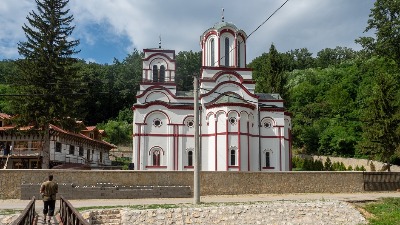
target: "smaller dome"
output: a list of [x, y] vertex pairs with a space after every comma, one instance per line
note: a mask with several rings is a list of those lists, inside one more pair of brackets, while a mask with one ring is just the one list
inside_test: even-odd
[[234, 24], [230, 22], [220, 22], [216, 23], [213, 27], [213, 28], [218, 30], [219, 29], [226, 26], [230, 27], [237, 31], [238, 29], [235, 24]]

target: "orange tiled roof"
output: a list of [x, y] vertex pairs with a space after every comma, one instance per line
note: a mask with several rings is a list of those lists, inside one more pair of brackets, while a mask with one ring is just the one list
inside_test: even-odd
[[97, 126], [89, 126], [85, 128], [87, 129], [83, 131], [92, 131], [98, 128], [95, 127]]
[[106, 141], [93, 139], [80, 133], [73, 133], [62, 129], [54, 125], [50, 125], [50, 128], [56, 131], [66, 134], [78, 137], [89, 140], [106, 145], [112, 148], [116, 148], [116, 146], [107, 142]]
[[11, 116], [7, 114], [3, 113], [0, 113], [0, 118], [3, 119], [11, 119]]

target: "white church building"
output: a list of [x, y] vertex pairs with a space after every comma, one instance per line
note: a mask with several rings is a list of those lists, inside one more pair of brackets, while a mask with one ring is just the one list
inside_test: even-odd
[[[200, 43], [202, 51], [202, 65], [199, 79], [200, 133], [201, 171], [291, 171], [291, 117], [284, 107], [284, 101], [279, 94], [259, 93], [254, 93], [255, 83], [252, 78], [252, 69], [246, 68], [246, 42], [247, 36], [244, 31], [237, 28], [234, 24], [222, 21], [205, 31], [200, 37]], [[144, 49], [142, 81], [137, 96], [137, 103], [133, 105], [133, 162], [135, 170], [178, 171], [193, 170], [194, 156], [194, 99], [193, 92], [181, 92], [176, 90], [175, 77], [176, 66], [175, 57], [175, 51], [162, 49], [160, 44], [160, 48], [150, 49]]]

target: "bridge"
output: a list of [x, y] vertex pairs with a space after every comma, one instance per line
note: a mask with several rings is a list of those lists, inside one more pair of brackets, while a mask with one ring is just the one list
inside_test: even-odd
[[[72, 205], [69, 201], [62, 196], [60, 196], [60, 211], [56, 215], [52, 217], [52, 220], [47, 224], [78, 225], [90, 225]], [[17, 219], [13, 223], [13, 225], [35, 225], [39, 223], [45, 224], [45, 219], [41, 213], [36, 214], [35, 209], [36, 198], [32, 197], [31, 201], [29, 203]]]

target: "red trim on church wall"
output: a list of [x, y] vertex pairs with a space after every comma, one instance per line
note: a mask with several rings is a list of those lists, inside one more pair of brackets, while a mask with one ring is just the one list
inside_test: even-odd
[[243, 68], [227, 67], [216, 67], [206, 66], [202, 66], [201, 68], [201, 72], [203, 72], [203, 70], [221, 70], [234, 72], [237, 71], [248, 71], [250, 72], [254, 69], [248, 68]]
[[167, 169], [167, 166], [147, 166], [144, 168], [148, 168], [161, 169]]
[[228, 28], [222, 28], [224, 29], [220, 30], [220, 36], [222, 36], [222, 34], [227, 33], [229, 33], [233, 35], [234, 36], [235, 36], [235, 32], [232, 30]]
[[[248, 171], [250, 171], [250, 137], [251, 136], [247, 135], [247, 139], [248, 155]], [[249, 132], [249, 121], [247, 121], [247, 132]]]
[[233, 81], [225, 81], [223, 82], [222, 82], [217, 85], [211, 90], [208, 93], [201, 95], [199, 99], [201, 100], [202, 98], [212, 94], [221, 86], [227, 84], [234, 84], [238, 86], [244, 90], [242, 91], [244, 91], [250, 96], [257, 99], [260, 97], [248, 91], [248, 89], [241, 84]]
[[280, 126], [278, 130], [279, 134], [279, 138], [280, 136], [279, 141], [279, 166], [281, 172], [282, 170], [282, 137], [281, 132], [281, 128]]
[[173, 58], [170, 58], [167, 54], [163, 53], [160, 53], [159, 50], [156, 50], [152, 52], [158, 52], [156, 53], [151, 55], [146, 58], [143, 59], [143, 61], [147, 61], [151, 58], [155, 56], [162, 56], [166, 58], [167, 60], [168, 58], [168, 61], [172, 62], [176, 62], [175, 57], [175, 52], [172, 53], [174, 53]]
[[214, 35], [218, 36], [218, 35], [217, 31], [213, 30], [214, 31], [210, 31], [204, 36], [203, 43], [204, 43], [208, 40], [209, 36]]
[[139, 123], [138, 128], [138, 161], [137, 170], [140, 170], [140, 153], [141, 149], [139, 148], [141, 147], [140, 144], [141, 139], [140, 141], [141, 131], [141, 126]]
[[256, 82], [250, 79], [243, 79], [243, 78], [240, 74], [235, 71], [228, 71], [224, 70], [224, 71], [217, 72], [212, 78], [208, 78], [206, 79], [204, 78], [200, 79], [200, 82], [216, 82], [218, 78], [226, 74], [235, 76], [241, 83], [252, 84]]
[[[215, 139], [215, 171], [217, 171], [217, 143], [218, 137], [217, 133], [218, 135], [217, 130], [218, 130], [217, 127], [217, 120], [215, 120], [215, 131], [214, 135]], [[201, 136], [203, 136], [202, 134]]]
[[229, 144], [228, 146], [229, 138], [228, 140], [229, 136], [228, 124], [228, 120], [226, 120], [226, 126], [225, 124], [226, 130], [226, 170], [228, 170], [229, 166]]
[[[167, 92], [175, 99], [192, 99], [193, 101], [193, 97], [179, 97], [175, 95], [168, 89], [163, 86], [159, 85], [156, 85], [149, 87], [142, 93], [136, 96], [136, 98], [140, 98], [147, 94], [147, 93], [153, 91], [151, 90], [158, 88], [156, 89], [161, 89], [166, 91]], [[155, 83], [150, 83], [153, 84]], [[176, 86], [175, 84], [174, 86]]]
[[147, 108], [154, 105], [160, 105], [164, 106], [169, 109], [173, 109], [190, 110], [194, 110], [194, 107], [189, 105], [171, 105], [167, 103], [159, 101], [155, 101], [140, 105], [134, 105], [133, 108], [136, 109], [142, 109]]
[[256, 106], [248, 103], [221, 103], [217, 104], [212, 104], [205, 107], [206, 109], [210, 109], [214, 108], [230, 106], [237, 107], [241, 107], [248, 108], [253, 110], [257, 107]]
[[237, 131], [238, 139], [238, 166], [240, 172], [241, 169], [241, 153], [240, 155], [241, 151], [241, 129], [240, 131], [241, 127], [241, 121], [239, 118], [238, 125], [238, 133]]

